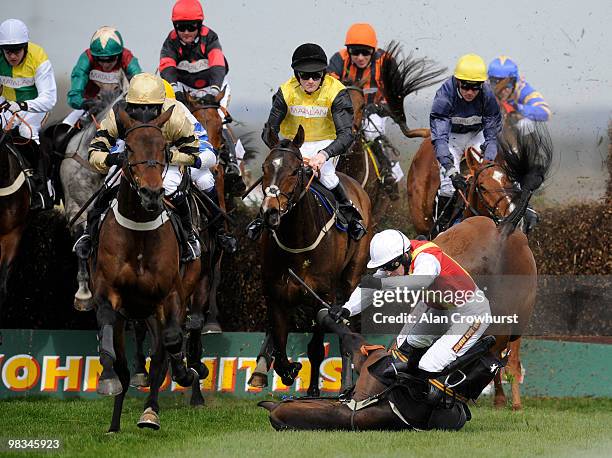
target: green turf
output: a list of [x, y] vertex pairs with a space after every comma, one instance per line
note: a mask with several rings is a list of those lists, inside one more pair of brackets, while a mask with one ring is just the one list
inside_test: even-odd
[[[494, 411], [486, 399], [473, 409], [473, 419], [459, 432], [275, 432], [269, 424], [266, 412], [251, 401], [214, 398], [208, 399], [206, 408], [194, 410], [185, 406], [182, 398], [162, 398], [161, 431], [139, 430], [135, 424], [142, 410], [142, 399], [128, 399], [124, 408], [122, 432], [111, 435], [104, 434], [109, 425], [112, 404], [110, 399], [89, 401], [79, 400], [68, 401], [39, 399], [0, 401], [0, 438], [59, 438], [62, 442], [61, 454], [104, 457], [135, 456], [228, 456], [317, 457], [344, 456], [352, 458], [362, 456], [470, 457], [489, 456], [501, 457], [550, 456], [609, 456], [612, 449], [612, 399], [526, 399], [524, 412]], [[28, 456], [23, 451], [11, 456]]]

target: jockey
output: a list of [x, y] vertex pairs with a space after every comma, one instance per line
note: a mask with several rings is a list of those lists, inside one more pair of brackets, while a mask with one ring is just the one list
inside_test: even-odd
[[[491, 87], [495, 88], [501, 80], [508, 79], [507, 85], [498, 96], [507, 113], [518, 112], [522, 117], [517, 123], [518, 131], [526, 135], [534, 131], [536, 122], [545, 122], [549, 120], [551, 115], [551, 110], [541, 94], [525, 81], [524, 77], [520, 77], [517, 64], [507, 56], [502, 55], [490, 62], [488, 69], [488, 76]], [[524, 217], [525, 221], [524, 230], [527, 235], [533, 229], [539, 220], [537, 212], [533, 208], [528, 207]]]
[[[161, 49], [159, 66], [160, 76], [171, 84], [179, 101], [186, 104], [186, 93], [199, 98], [206, 96], [217, 97], [223, 88], [224, 95], [220, 102], [221, 107], [227, 108], [231, 97], [231, 89], [227, 79], [228, 67], [217, 35], [214, 31], [203, 25], [204, 13], [198, 0], [178, 0], [172, 10], [172, 20], [174, 28], [167, 37]], [[240, 195], [246, 188], [240, 174], [233, 142], [225, 127], [223, 133], [228, 147], [221, 153], [221, 159], [224, 163], [225, 183], [228, 190], [235, 195]], [[220, 110], [222, 118], [226, 115]]]
[[495, 88], [498, 83], [504, 79], [508, 79], [507, 86], [501, 91], [500, 96], [501, 101], [509, 112], [516, 111], [523, 117], [518, 124], [519, 129], [525, 132], [530, 132], [534, 129], [529, 127], [535, 122], [545, 122], [549, 120], [551, 115], [551, 110], [541, 94], [525, 81], [524, 77], [519, 77], [519, 73], [517, 64], [507, 56], [502, 55], [496, 58], [489, 64], [488, 71], [488, 76], [491, 87]]
[[[370, 245], [370, 260], [366, 267], [378, 269], [375, 274], [362, 277], [361, 283], [353, 292], [346, 304], [333, 306], [329, 313], [337, 321], [357, 314], [370, 305], [376, 291], [401, 289], [427, 292], [417, 304], [410, 304], [415, 307], [411, 314], [415, 319], [406, 324], [396, 339], [397, 350], [392, 352], [395, 371], [407, 372], [424, 379], [434, 378], [451, 363], [464, 354], [478, 341], [490, 324], [483, 318], [491, 314], [488, 300], [467, 271], [431, 241], [409, 240], [401, 231], [389, 229], [374, 235]], [[457, 314], [454, 319], [440, 320], [441, 325], [432, 325], [436, 317], [450, 315], [451, 311]]]
[[[293, 53], [291, 65], [295, 75], [284, 83], [273, 97], [273, 102], [269, 117], [262, 134], [262, 139], [270, 147], [270, 134], [280, 132], [284, 138], [294, 138], [300, 125], [304, 128], [305, 140], [300, 149], [303, 158], [308, 159], [307, 163], [315, 172], [319, 172], [321, 184], [332, 191], [349, 226], [349, 235], [357, 241], [367, 232], [360, 221], [361, 216], [348, 198], [345, 190], [336, 173], [334, 162], [329, 159], [347, 152], [353, 141], [352, 127], [353, 111], [351, 100], [343, 84], [326, 73], [327, 57], [324, 51], [319, 45], [307, 43], [299, 46]], [[246, 228], [250, 238], [256, 239], [263, 229], [263, 219], [257, 218]]]
[[125, 48], [121, 34], [114, 27], [104, 26], [95, 32], [91, 39], [89, 48], [81, 54], [71, 73], [71, 87], [67, 95], [67, 103], [74, 110], [62, 121], [73, 128], [86, 110], [92, 107], [93, 100], [100, 91], [100, 85], [111, 84], [121, 87], [124, 77], [130, 80], [133, 76], [142, 72], [138, 60], [129, 49]]
[[[52, 66], [44, 49], [40, 46], [29, 41], [29, 32], [27, 26], [19, 19], [8, 19], [0, 24], [0, 87], [1, 91], [0, 102], [0, 114], [4, 127], [13, 117], [13, 125], [18, 128], [21, 136], [39, 143], [39, 131], [43, 121], [56, 104], [57, 97], [56, 83]], [[30, 165], [37, 171], [37, 176], [32, 178], [33, 196], [30, 209], [35, 210], [53, 207], [52, 188], [46, 177], [44, 161], [37, 157], [32, 159], [38, 163]]]
[[440, 188], [438, 192], [438, 208], [447, 208], [446, 214], [438, 216], [438, 226], [443, 227], [448, 223], [457, 197], [455, 192], [457, 188], [465, 189], [466, 182], [459, 172], [461, 159], [466, 149], [471, 146], [480, 151], [483, 147], [486, 160], [494, 160], [497, 154], [497, 135], [501, 130], [501, 116], [495, 96], [487, 82], [487, 68], [482, 58], [474, 53], [461, 56], [456, 65], [453, 76], [443, 83], [436, 93], [430, 115], [431, 138], [440, 167]]
[[[327, 70], [330, 75], [342, 81], [350, 80], [357, 84], [362, 81], [366, 81], [363, 87], [366, 105], [379, 104], [385, 102], [381, 89], [381, 69], [385, 51], [378, 47], [376, 32], [370, 24], [362, 23], [356, 23], [351, 26], [346, 34], [345, 43], [346, 48], [337, 52], [332, 56]], [[363, 120], [363, 130], [366, 141], [371, 142], [372, 148], [381, 164], [381, 172], [386, 190], [392, 200], [397, 200], [399, 196], [398, 183], [404, 175], [399, 162], [395, 159], [388, 158], [384, 146], [388, 141], [385, 136], [385, 127], [388, 116], [382, 116], [375, 112], [370, 113], [366, 111], [367, 116]]]
[[[201, 168], [202, 162], [199, 155], [199, 141], [195, 134], [193, 123], [187, 118], [185, 109], [178, 107], [172, 112], [171, 118], [162, 126], [162, 132], [169, 146], [176, 148], [172, 151], [171, 161], [163, 180], [164, 192], [179, 216], [183, 227], [187, 234], [187, 241], [181, 261], [188, 262], [200, 257], [201, 252], [200, 243], [192, 225], [190, 209], [186, 194], [178, 188], [182, 178], [179, 165]], [[160, 77], [147, 73], [142, 73], [131, 79], [124, 108], [128, 115], [141, 122], [149, 122], [174, 105], [178, 105], [178, 101], [167, 98], [163, 82]], [[89, 163], [96, 171], [107, 175], [111, 166], [122, 166], [124, 158], [119, 154], [109, 154], [121, 136], [122, 127], [117, 124], [116, 113], [120, 107], [118, 103], [102, 122], [89, 148]], [[89, 253], [91, 248], [90, 236], [97, 228], [100, 216], [105, 211], [115, 194], [106, 191], [99, 196], [92, 210], [88, 214], [88, 231], [75, 244], [74, 251], [78, 253]]]

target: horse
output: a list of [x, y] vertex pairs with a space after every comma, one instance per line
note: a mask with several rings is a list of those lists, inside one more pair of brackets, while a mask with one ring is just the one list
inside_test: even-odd
[[[440, 82], [439, 77], [447, 70], [443, 68], [436, 68], [435, 64], [427, 59], [410, 57], [402, 59], [402, 50], [398, 43], [391, 42], [384, 53], [381, 68], [381, 92], [388, 105], [381, 103], [366, 105], [363, 87], [365, 80], [357, 82], [350, 80], [342, 80], [351, 98], [354, 113], [353, 128], [356, 138], [348, 154], [339, 159], [336, 169], [359, 181], [370, 197], [374, 211], [373, 220], [376, 224], [385, 213], [390, 202], [389, 196], [385, 189], [379, 169], [381, 168], [380, 160], [375, 157], [372, 145], [365, 137], [363, 118], [376, 112], [383, 116], [390, 116], [399, 126], [403, 134], [408, 138], [425, 137], [429, 132], [425, 129], [411, 129], [407, 128], [403, 102], [406, 96], [419, 90]], [[393, 149], [399, 159], [399, 154], [390, 143], [387, 147]]]
[[185, 318], [186, 300], [195, 287], [200, 275], [200, 261], [189, 262], [182, 275], [179, 266], [179, 246], [168, 212], [163, 206], [163, 174], [168, 164], [168, 151], [161, 127], [171, 117], [173, 106], [148, 123], [135, 121], [123, 110], [118, 111], [118, 118], [124, 128], [127, 158], [122, 167], [122, 174], [117, 197], [101, 224], [97, 251], [90, 260], [93, 290], [93, 300], [96, 307], [99, 330], [101, 372], [96, 390], [100, 395], [115, 396], [110, 432], [119, 432], [123, 401], [129, 386], [129, 371], [126, 358], [124, 335], [126, 319], [145, 320], [153, 342], [153, 351], [150, 369], [150, 391], [137, 426], [160, 429], [158, 395], [167, 370], [169, 358], [173, 378], [180, 386], [190, 386], [199, 393], [199, 379], [205, 376], [194, 369], [187, 369], [183, 360], [183, 334], [181, 328]]
[[[270, 330], [267, 334], [249, 384], [255, 387], [267, 386], [267, 373], [274, 358], [274, 369], [286, 386], [292, 385], [301, 368], [301, 363], [288, 361], [286, 350], [287, 339], [292, 315], [300, 314], [306, 323], [310, 323], [320, 306], [304, 299], [301, 285], [288, 275], [289, 268], [295, 271], [300, 278], [329, 303], [334, 303], [339, 296], [347, 298], [356, 286], [366, 263], [372, 224], [370, 202], [366, 193], [356, 181], [341, 173], [337, 173], [352, 201], [358, 207], [368, 233], [358, 241], [351, 240], [346, 233], [334, 229], [336, 212], [329, 213], [317, 197], [309, 191], [308, 172], [299, 149], [304, 141], [304, 129], [300, 126], [293, 140], [279, 140], [275, 133], [271, 135], [271, 149], [262, 166], [263, 172], [262, 188], [266, 194], [260, 210], [266, 229], [262, 235], [261, 245], [262, 267], [262, 285], [267, 307]], [[308, 345], [308, 353], [311, 363], [311, 375], [308, 395], [319, 395], [319, 367], [324, 357], [324, 331], [320, 326], [314, 326], [312, 339]]]
[[[434, 241], [442, 250], [458, 262], [477, 279], [480, 287], [485, 287], [494, 314], [516, 314], [517, 321], [491, 324], [486, 334], [495, 336], [495, 342], [488, 352], [494, 361], [502, 361], [502, 354], [510, 342], [517, 340], [527, 326], [535, 304], [537, 281], [537, 267], [526, 236], [516, 228], [526, 209], [533, 192], [540, 187], [550, 167], [552, 151], [545, 136], [538, 139], [519, 139], [519, 157], [511, 157], [511, 148], [502, 147], [508, 173], [521, 182], [521, 190], [513, 197], [514, 210], [498, 225], [489, 217], [477, 216], [469, 218], [440, 234]], [[279, 402], [263, 401], [258, 404], [269, 411], [271, 424], [276, 429], [333, 429], [356, 430], [379, 429], [431, 429], [435, 411], [428, 403], [406, 395], [407, 410], [398, 411], [390, 400], [395, 385], [387, 386], [370, 373], [375, 363], [389, 355], [385, 348], [368, 347], [363, 337], [350, 331], [323, 315], [322, 321], [340, 336], [342, 351], [352, 353], [352, 362], [359, 376], [349, 401], [330, 398], [294, 400]], [[468, 418], [444, 426], [452, 429], [460, 429]], [[453, 389], [457, 392], [462, 391], [460, 382]], [[478, 398], [479, 390], [472, 399]], [[450, 387], [442, 386], [445, 391]]]
[[[23, 161], [23, 157], [17, 150], [10, 132], [10, 122], [6, 129], [2, 129], [0, 140], [0, 318], [2, 309], [8, 295], [8, 281], [24, 230], [27, 224], [30, 211], [30, 191], [25, 174], [28, 167]], [[2, 344], [2, 336], [0, 332], [0, 344]]]
[[[44, 135], [50, 137], [57, 155], [63, 157], [59, 170], [59, 176], [63, 192], [64, 210], [67, 221], [71, 221], [95, 192], [103, 185], [105, 177], [90, 167], [88, 160], [88, 150], [99, 126], [98, 119], [103, 119], [114, 104], [123, 98], [123, 93], [116, 84], [102, 86], [97, 96], [93, 99], [96, 103], [81, 120], [82, 128], [72, 136], [65, 147], [65, 151], [59, 151], [63, 146], [65, 136], [71, 134], [62, 128], [67, 126], [63, 124], [52, 125], [47, 128]], [[86, 257], [78, 257], [78, 271], [77, 276], [78, 288], [74, 296], [74, 308], [79, 311], [86, 311], [91, 310], [93, 306], [91, 302], [92, 296], [89, 285], [89, 276]], [[69, 229], [74, 242], [85, 232], [87, 212], [83, 212]]]

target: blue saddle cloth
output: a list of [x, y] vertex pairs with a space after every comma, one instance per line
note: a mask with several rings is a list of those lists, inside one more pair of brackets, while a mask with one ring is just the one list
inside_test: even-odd
[[348, 225], [342, 223], [343, 218], [338, 218], [339, 212], [337, 209], [337, 203], [333, 196], [333, 193], [322, 185], [318, 180], [313, 180], [309, 189], [309, 190], [321, 204], [331, 217], [335, 212], [337, 216], [335, 223], [335, 227], [342, 232], [347, 232], [348, 228]]

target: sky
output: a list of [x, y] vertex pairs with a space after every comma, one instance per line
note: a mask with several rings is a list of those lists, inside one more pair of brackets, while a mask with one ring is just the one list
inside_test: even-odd
[[[202, 2], [206, 24], [218, 34], [229, 64], [232, 89], [231, 113], [234, 118], [245, 123], [248, 129], [259, 131], [266, 119], [273, 92], [291, 75], [290, 62], [292, 51], [303, 42], [317, 42], [330, 56], [343, 46], [346, 29], [355, 22], [370, 22], [376, 30], [380, 47], [392, 40], [400, 41], [406, 51], [431, 58], [451, 71], [460, 55], [472, 52], [479, 54], [488, 62], [501, 53], [511, 56], [528, 82], [543, 94], [554, 113], [549, 125], [557, 154], [553, 176], [545, 191], [547, 197], [556, 201], [595, 199], [601, 196], [606, 178], [604, 163], [607, 153], [607, 128], [612, 111], [612, 40], [607, 32], [612, 22], [612, 2], [588, 0], [580, 2], [565, 0], [517, 0], [513, 2], [430, 0], [413, 1], [371, 0], [224, 0]], [[53, 117], [61, 117], [67, 113], [65, 99], [71, 70], [81, 52], [88, 46], [91, 35], [102, 25], [112, 25], [119, 29], [128, 48], [138, 57], [144, 71], [156, 72], [161, 45], [171, 28], [170, 16], [173, 0], [106, 0], [102, 2], [86, 0], [22, 0], [11, 5], [10, 16], [22, 19], [30, 29], [31, 40], [45, 48], [55, 70], [59, 99]], [[427, 127], [429, 110], [436, 87], [409, 96], [406, 104], [409, 127]], [[399, 138], [397, 129], [390, 128], [391, 135], [410, 156], [418, 146], [418, 142]], [[6, 19], [7, 9], [3, 9], [1, 20]]]

